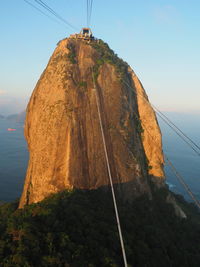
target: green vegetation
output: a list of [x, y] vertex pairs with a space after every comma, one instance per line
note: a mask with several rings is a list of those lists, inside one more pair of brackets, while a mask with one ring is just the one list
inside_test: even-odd
[[[17, 203], [5, 204], [0, 207], [0, 266], [5, 267], [18, 266], [22, 267], [27, 266], [114, 266], [123, 266], [119, 241], [111, 196], [110, 192], [105, 193], [100, 190], [93, 190], [89, 191], [73, 191], [69, 192], [65, 191], [54, 195], [39, 203], [30, 205], [21, 210], [17, 210]], [[124, 203], [118, 199], [119, 210], [127, 255], [129, 265], [141, 267], [146, 266], [161, 267], [176, 266], [180, 267], [189, 266], [195, 267], [200, 265], [200, 247], [199, 243], [200, 237], [200, 216], [195, 209], [188, 204], [180, 197], [177, 198], [188, 214], [188, 219], [180, 219], [174, 215], [174, 208], [165, 202], [166, 190], [156, 192], [152, 202], [146, 196], [136, 200], [132, 203]]]
[[141, 134], [145, 131], [144, 130], [142, 126], [141, 120], [137, 117], [135, 115], [136, 124], [136, 128], [138, 133]]
[[67, 56], [70, 62], [73, 64], [77, 63], [76, 56], [75, 45], [72, 43], [68, 43], [67, 47], [69, 50], [70, 51]]
[[[39, 203], [30, 205], [21, 210], [17, 210], [17, 202], [10, 204], [5, 204], [0, 207], [0, 266], [73, 266], [123, 266], [116, 224], [111, 197], [110, 193], [104, 193], [100, 190], [92, 190], [90, 191], [73, 191], [69, 192], [65, 191], [54, 195]], [[194, 267], [200, 265], [200, 247], [199, 243], [200, 235], [200, 226], [199, 222], [200, 216], [194, 207], [184, 201], [182, 197], [178, 196], [177, 200], [188, 214], [188, 219], [180, 219], [174, 215], [174, 209], [170, 204], [166, 204], [165, 199], [167, 191], [163, 189], [156, 193], [152, 201], [145, 197], [135, 200], [132, 204], [128, 203], [124, 203], [118, 199], [119, 210], [127, 255], [129, 265], [141, 267], [146, 266], [161, 267], [175, 266], [179, 267], [190, 266]]]
[[87, 87], [87, 82], [85, 81], [81, 81], [80, 83], [79, 81], [78, 87], [83, 90], [85, 90]]
[[119, 78], [123, 80], [124, 76], [127, 72], [128, 64], [118, 57], [117, 54], [113, 53], [115, 52], [109, 48], [108, 44], [107, 44], [101, 40], [98, 40], [98, 42], [93, 43], [89, 44], [98, 51], [98, 59], [96, 60], [96, 64], [94, 68], [94, 78], [97, 79], [99, 67], [105, 63], [108, 63], [114, 65]]

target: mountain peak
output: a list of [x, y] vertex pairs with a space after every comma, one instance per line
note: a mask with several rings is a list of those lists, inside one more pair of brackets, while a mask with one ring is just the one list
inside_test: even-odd
[[[28, 105], [25, 127], [25, 135], [28, 143], [30, 158], [23, 192], [19, 206], [40, 201], [49, 195], [69, 188], [92, 189], [109, 186], [109, 180], [101, 129], [99, 117], [101, 117], [103, 130], [113, 182], [116, 186], [120, 185], [120, 190], [125, 198], [131, 199], [145, 193], [151, 195], [150, 182], [154, 181], [157, 186], [164, 186], [163, 160], [161, 134], [155, 114], [149, 102], [141, 83], [131, 68], [121, 59], [101, 40], [93, 40], [73, 38], [68, 38], [59, 42], [45, 70], [39, 80], [34, 90]], [[100, 109], [98, 113], [98, 100]]]

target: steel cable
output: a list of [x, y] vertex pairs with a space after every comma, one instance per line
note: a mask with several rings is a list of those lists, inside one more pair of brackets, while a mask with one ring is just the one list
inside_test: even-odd
[[67, 25], [75, 30], [76, 30], [78, 29], [62, 17], [50, 7], [43, 1], [41, 0], [34, 0], [34, 1], [45, 9], [52, 14], [58, 19]]
[[26, 0], [23, 1], [25, 2], [32, 7], [38, 11], [42, 14], [44, 15], [53, 21], [57, 23], [61, 24], [60, 21], [58, 21], [54, 19], [47, 14], [45, 13], [40, 9], [28, 1]]
[[159, 117], [175, 132], [190, 148], [199, 156], [200, 156], [200, 152], [194, 148], [193, 144], [195, 144], [195, 147], [199, 147], [200, 146], [196, 145], [194, 141], [190, 138], [173, 123], [169, 120], [165, 119], [166, 115], [163, 118], [162, 112], [150, 103], [143, 95], [136, 92], [134, 88], [127, 83], [128, 82], [122, 81], [130, 88], [131, 88], [136, 95], [142, 97], [145, 101], [149, 103], [149, 104]]
[[117, 205], [114, 188], [113, 183], [113, 181], [110, 166], [108, 155], [107, 148], [103, 126], [100, 108], [100, 104], [99, 97], [96, 86], [95, 81], [93, 70], [92, 68], [92, 74], [93, 84], [95, 91], [96, 100], [97, 108], [99, 119], [100, 126], [102, 137], [104, 150], [106, 161], [109, 178], [111, 189], [114, 207], [116, 218], [119, 235], [122, 252], [124, 262], [124, 266], [127, 267], [128, 267], [127, 262], [125, 249], [124, 244], [123, 237], [121, 229], [120, 221], [119, 216]]

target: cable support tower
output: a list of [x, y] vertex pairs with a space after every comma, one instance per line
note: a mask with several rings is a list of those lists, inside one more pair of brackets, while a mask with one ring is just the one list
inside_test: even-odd
[[[133, 90], [134, 93], [138, 96], [142, 97], [146, 102], [150, 104], [150, 105], [158, 116], [176, 133], [195, 153], [199, 156], [200, 156], [200, 149], [199, 152], [196, 148], [200, 148], [197, 144], [182, 131], [173, 123], [172, 123], [170, 119], [167, 118], [167, 117], [167, 116], [162, 113], [162, 112], [148, 101], [143, 95], [136, 92], [134, 88], [130, 86], [127, 82], [123, 81], [129, 88]], [[165, 116], [166, 117], [167, 119], [165, 119]], [[195, 144], [195, 148], [194, 145], [193, 144]]]
[[77, 30], [77, 28], [70, 23], [61, 16], [50, 7], [43, 1], [41, 0], [34, 0], [34, 1], [45, 9], [50, 13], [53, 15], [59, 20], [68, 26], [75, 30]]
[[93, 87], [94, 85], [96, 99], [97, 109], [99, 118], [99, 122], [101, 131], [102, 138], [106, 162], [111, 189], [113, 201], [115, 213], [117, 224], [120, 241], [122, 252], [124, 264], [125, 267], [128, 267], [127, 262], [125, 249], [121, 227], [119, 216], [116, 199], [113, 183], [113, 182], [110, 165], [109, 161], [107, 148], [106, 143], [105, 136], [102, 119], [100, 108], [100, 103], [99, 96], [98, 94], [94, 76], [93, 69], [91, 69], [92, 71]]

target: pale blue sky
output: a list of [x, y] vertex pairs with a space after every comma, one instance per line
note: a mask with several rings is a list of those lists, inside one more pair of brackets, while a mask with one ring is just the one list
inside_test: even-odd
[[[143, 84], [152, 103], [162, 110], [184, 112], [191, 112], [200, 113], [200, 87], [199, 83], [200, 65], [200, 1], [196, 0], [122, 0], [94, 0], [91, 27], [95, 36], [106, 41], [117, 54], [131, 65]], [[35, 85], [46, 65], [58, 41], [68, 36], [75, 31], [61, 23], [57, 23], [41, 14], [22, 0], [7, 0], [1, 2], [0, 31], [1, 35], [0, 50], [0, 113], [10, 113], [22, 110]], [[86, 0], [43, 0], [68, 21], [79, 29], [86, 24]], [[37, 5], [34, 0], [27, 0], [35, 5]]]

